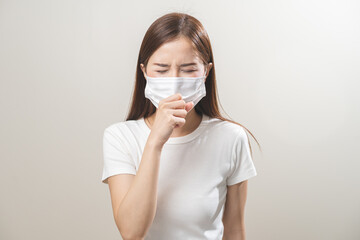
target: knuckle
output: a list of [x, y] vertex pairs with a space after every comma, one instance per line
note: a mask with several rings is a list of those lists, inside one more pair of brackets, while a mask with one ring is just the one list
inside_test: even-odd
[[167, 115], [167, 120], [169, 123], [173, 123], [174, 119], [173, 119], [172, 115]]
[[167, 104], [162, 101], [159, 102], [159, 107], [157, 108], [162, 109], [166, 106], [166, 105]]

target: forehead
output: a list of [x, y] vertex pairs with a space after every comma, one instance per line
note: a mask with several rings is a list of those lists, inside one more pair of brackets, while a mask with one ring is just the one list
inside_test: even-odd
[[193, 46], [191, 41], [188, 39], [184, 37], [180, 37], [180, 38], [163, 44], [153, 53], [149, 60], [149, 64], [156, 63], [179, 63], [187, 61], [192, 61], [198, 63], [200, 63], [200, 59], [198, 58], [197, 53]]

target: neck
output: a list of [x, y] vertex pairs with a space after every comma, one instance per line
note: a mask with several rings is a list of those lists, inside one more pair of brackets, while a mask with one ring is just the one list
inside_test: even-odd
[[[195, 111], [193, 106], [193, 108], [187, 113], [187, 115], [185, 118], [186, 122], [185, 123], [182, 127], [174, 128], [172, 133], [170, 137], [179, 137], [184, 136], [192, 132], [200, 125], [202, 118], [202, 116]], [[152, 129], [151, 128], [156, 116], [157, 110], [156, 111], [156, 112], [147, 118], [146, 119], [149, 125], [150, 129]]]

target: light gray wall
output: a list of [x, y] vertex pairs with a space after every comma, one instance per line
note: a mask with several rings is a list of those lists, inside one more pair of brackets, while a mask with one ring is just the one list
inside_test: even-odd
[[311, 0], [193, 1], [78, 1], [68, 0], [50, 1], [0, 0], [0, 137], [1, 149], [0, 188], [0, 239], [12, 240], [69, 239], [120, 239], [112, 215], [108, 186], [101, 183], [102, 165], [102, 136], [104, 128], [112, 123], [124, 120], [128, 109], [134, 81], [136, 62], [141, 42], [146, 30], [155, 19], [168, 12], [179, 11], [189, 13], [201, 21], [209, 33], [214, 53], [220, 99], [227, 114], [250, 129], [261, 143], [263, 152], [252, 142], [258, 176], [249, 181], [248, 198], [246, 205], [246, 223], [248, 239], [286, 240], [321, 239], [360, 239], [360, 198], [359, 185], [360, 109], [359, 105], [360, 55], [360, 2], [344, 0]]

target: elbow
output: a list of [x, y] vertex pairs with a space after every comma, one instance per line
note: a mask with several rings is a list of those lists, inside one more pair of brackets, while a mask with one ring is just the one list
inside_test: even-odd
[[123, 240], [144, 240], [145, 238], [145, 237], [131, 232], [129, 231], [120, 231], [121, 236]]
[[144, 237], [128, 237], [121, 235], [123, 239], [124, 240], [144, 240]]
[[146, 239], [142, 236], [133, 235], [129, 233], [124, 233], [120, 232], [121, 235], [123, 240], [143, 240]]
[[115, 220], [116, 224], [121, 236], [123, 240], [144, 240], [145, 238], [145, 236], [141, 235], [138, 234], [133, 231], [130, 230], [132, 229], [128, 227], [130, 226], [124, 226], [124, 224], [120, 224], [120, 220], [119, 222], [116, 218]]

